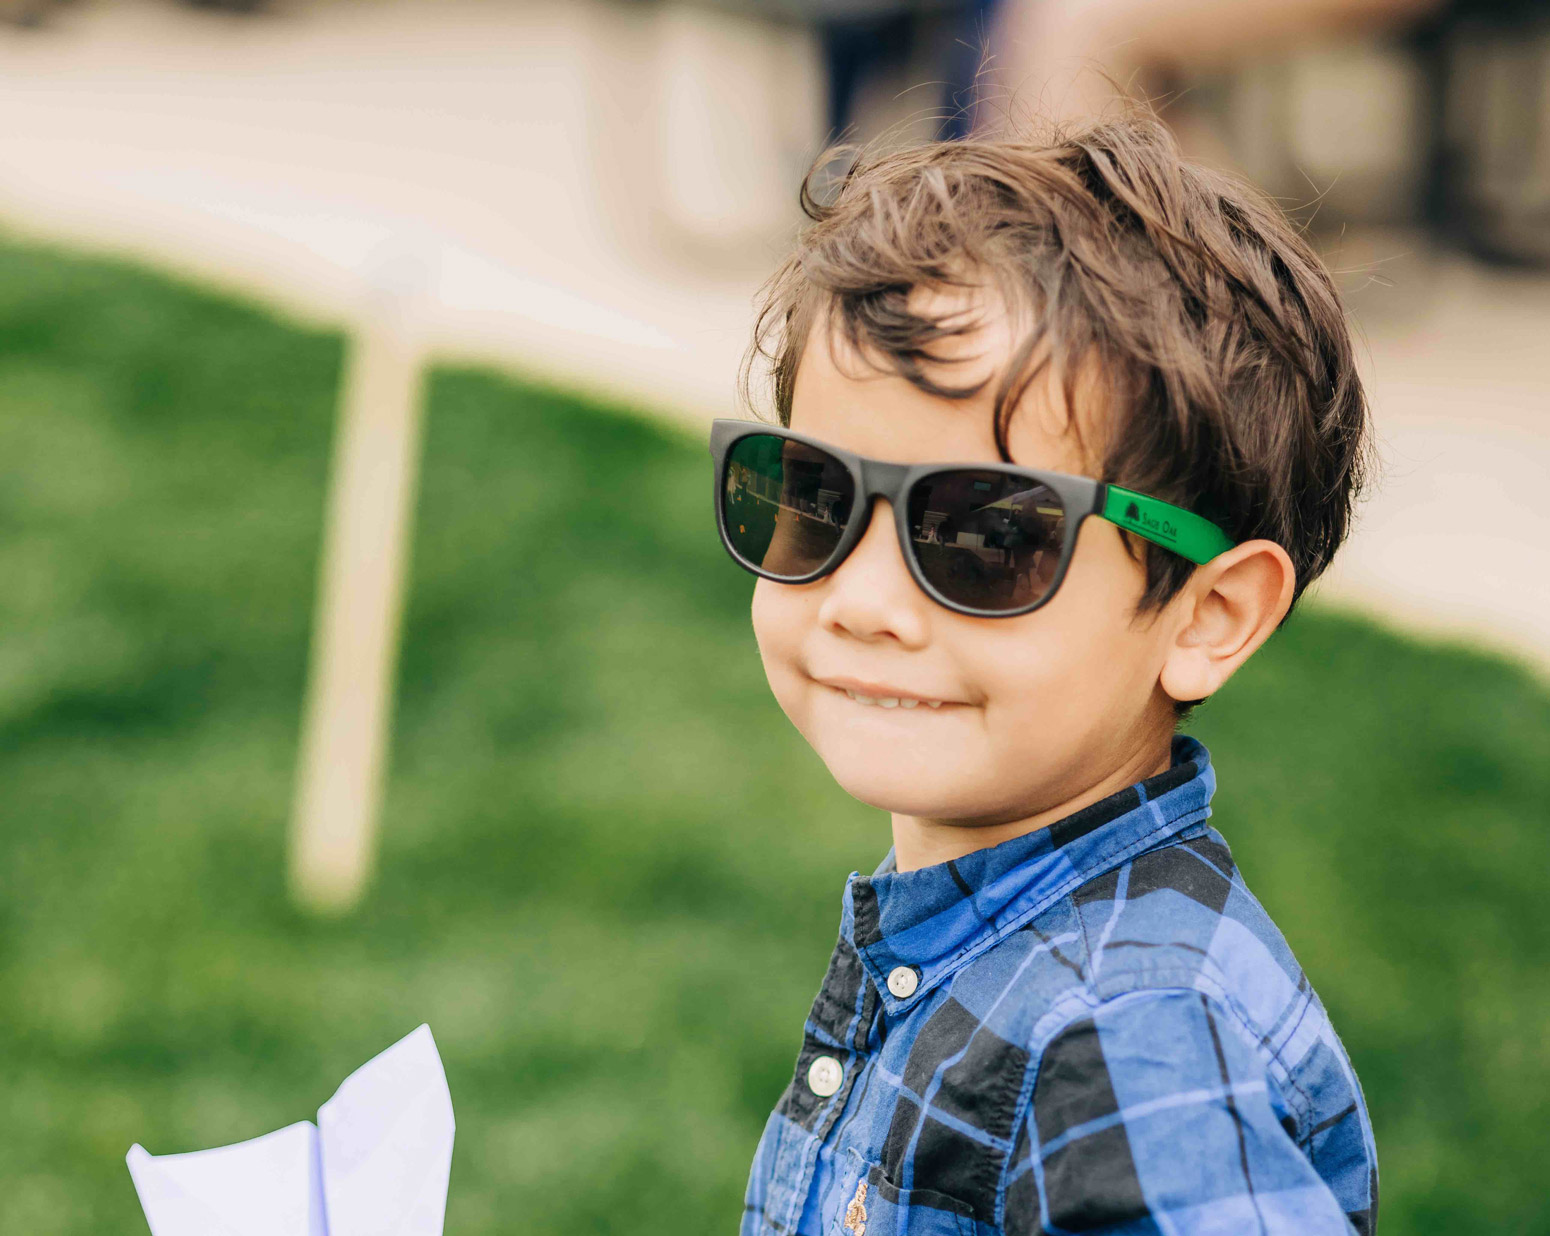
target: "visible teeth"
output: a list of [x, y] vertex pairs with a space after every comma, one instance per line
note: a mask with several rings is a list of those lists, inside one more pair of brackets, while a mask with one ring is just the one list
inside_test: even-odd
[[902, 707], [908, 709], [914, 709], [923, 703], [934, 709], [940, 709], [942, 701], [897, 697], [874, 697], [862, 694], [850, 689], [844, 689], [849, 698], [859, 703], [887, 708]]

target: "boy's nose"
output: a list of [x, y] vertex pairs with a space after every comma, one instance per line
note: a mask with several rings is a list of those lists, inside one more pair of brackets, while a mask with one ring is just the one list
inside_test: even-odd
[[896, 533], [892, 505], [882, 498], [875, 499], [864, 534], [840, 567], [826, 578], [818, 618], [822, 628], [867, 641], [893, 639], [908, 647], [923, 647], [929, 635], [928, 606], [933, 604], [911, 577]]

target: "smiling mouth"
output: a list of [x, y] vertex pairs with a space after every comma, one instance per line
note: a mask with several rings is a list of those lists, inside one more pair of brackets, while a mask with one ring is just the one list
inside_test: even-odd
[[898, 690], [890, 684], [875, 683], [848, 677], [816, 678], [818, 684], [845, 695], [853, 702], [869, 707], [914, 710], [923, 705], [933, 710], [939, 710], [945, 705], [951, 709], [961, 706], [961, 701], [954, 699], [943, 699], [909, 694]]
[[939, 709], [942, 705], [943, 701], [900, 696], [870, 696], [845, 688], [844, 693], [852, 700], [868, 706], [887, 708], [899, 708], [912, 709], [924, 704], [933, 709]]

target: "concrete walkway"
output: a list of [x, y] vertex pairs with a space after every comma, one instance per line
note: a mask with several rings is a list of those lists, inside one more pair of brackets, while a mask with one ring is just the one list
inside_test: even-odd
[[[45, 31], [0, 30], [0, 226], [73, 244], [114, 247], [269, 298], [305, 319], [348, 320], [374, 287], [414, 287], [423, 328], [438, 351], [521, 368], [701, 424], [733, 408], [734, 371], [749, 331], [751, 297], [795, 223], [795, 181], [819, 134], [817, 61], [808, 39], [696, 13], [588, 0], [297, 0], [267, 18], [235, 19], [144, 0], [70, 6]], [[1550, 668], [1550, 505], [1539, 501], [1550, 475], [1550, 283], [1427, 258], [1390, 238], [1336, 257], [1339, 266], [1377, 265], [1391, 285], [1355, 288], [1386, 468], [1325, 595], [1427, 628], [1494, 643]]]
[[1323, 594], [1429, 632], [1458, 636], [1518, 653], [1544, 672], [1550, 669], [1550, 504], [1544, 500], [1550, 479], [1550, 278], [1490, 269], [1453, 258], [1431, 259], [1393, 238], [1365, 254], [1393, 283], [1354, 291], [1350, 296], [1367, 354], [1365, 369], [1378, 433], [1381, 467], [1374, 490], [1363, 506], [1355, 532], [1322, 589]]
[[419, 286], [425, 326], [439, 350], [494, 357], [620, 397], [701, 418], [728, 407], [731, 374], [745, 339], [751, 294], [794, 216], [793, 162], [811, 144], [818, 106], [779, 107], [785, 89], [801, 97], [816, 64], [800, 37], [774, 43], [741, 23], [592, 0], [298, 0], [262, 17], [236, 18], [155, 0], [101, 0], [64, 7], [43, 31], [0, 27], [0, 221], [33, 234], [125, 249], [209, 278], [257, 290], [303, 317], [338, 321], [378, 284]]

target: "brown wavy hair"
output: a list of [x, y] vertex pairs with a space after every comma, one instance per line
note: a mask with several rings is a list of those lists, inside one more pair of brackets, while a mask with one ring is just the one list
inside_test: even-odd
[[[1024, 391], [1052, 365], [1072, 409], [1083, 373], [1096, 376], [1106, 412], [1096, 464], [1101, 478], [1156, 495], [1213, 519], [1238, 542], [1265, 537], [1286, 549], [1296, 569], [1296, 597], [1322, 572], [1345, 536], [1370, 455], [1368, 419], [1345, 310], [1323, 261], [1273, 200], [1239, 179], [1185, 159], [1164, 123], [1137, 104], [1118, 117], [1036, 140], [1015, 134], [891, 149], [832, 146], [819, 155], [803, 178], [798, 199], [807, 218], [791, 253], [761, 288], [757, 321], [739, 378], [743, 401], [753, 409], [752, 372], [765, 361], [780, 422], [789, 425], [794, 381], [812, 325], [822, 310], [855, 348], [933, 396], [966, 400], [993, 378], [968, 386], [943, 385], [928, 373], [932, 342], [970, 330], [973, 324], [911, 312], [911, 289], [993, 283], [1008, 305], [1026, 306], [1033, 324], [999, 373], [993, 428], [999, 453], [1008, 463], [1007, 424]], [[1132, 541], [1132, 552], [1144, 552], [1148, 580], [1140, 609], [1160, 608], [1184, 586], [1194, 565], [1164, 548]], [[836, 190], [820, 202], [814, 186], [824, 168], [854, 155]]]

